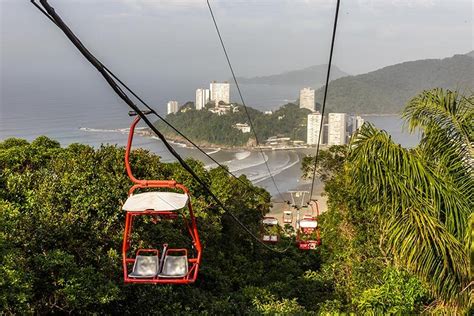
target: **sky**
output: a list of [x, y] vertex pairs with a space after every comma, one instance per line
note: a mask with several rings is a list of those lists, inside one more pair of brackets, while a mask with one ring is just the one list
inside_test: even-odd
[[[230, 73], [217, 37], [205, 0], [49, 0], [51, 4], [90, 50], [110, 68], [136, 86], [152, 87], [159, 84], [189, 81], [203, 83], [230, 78]], [[470, 0], [342, 0], [333, 63], [348, 74], [359, 74], [404, 61], [431, 58], [442, 58], [471, 51], [473, 47], [473, 6]], [[254, 76], [272, 74], [327, 63], [336, 0], [210, 0], [237, 76]], [[96, 74], [56, 27], [34, 8], [28, 0], [0, 0], [0, 55], [1, 85], [3, 92], [12, 85], [27, 82], [31, 85], [46, 85], [79, 78], [79, 82], [92, 79]]]

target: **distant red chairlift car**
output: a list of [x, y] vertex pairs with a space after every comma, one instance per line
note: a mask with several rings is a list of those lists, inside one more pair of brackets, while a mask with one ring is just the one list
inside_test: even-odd
[[[122, 249], [124, 282], [129, 283], [154, 284], [189, 284], [196, 281], [201, 261], [202, 249], [197, 228], [196, 221], [189, 196], [189, 191], [185, 186], [172, 180], [139, 180], [134, 177], [130, 166], [129, 157], [135, 128], [141, 117], [137, 116], [131, 124], [125, 156], [125, 163], [128, 176], [134, 184], [129, 191], [129, 196], [122, 208], [126, 213], [126, 218]], [[171, 248], [164, 242], [161, 251], [157, 249], [138, 249], [135, 254], [130, 254], [130, 240], [134, 219], [141, 216], [146, 216], [163, 220], [176, 220], [182, 218], [189, 234], [192, 244], [192, 250], [184, 248]], [[163, 188], [182, 191], [183, 193], [156, 191], [133, 194], [135, 189]], [[189, 220], [182, 210], [187, 207], [189, 214]], [[132, 111], [129, 115], [135, 115]]]
[[286, 224], [292, 224], [293, 220], [293, 212], [291, 210], [287, 210], [283, 212], [283, 223]]
[[279, 234], [277, 233], [276, 232], [278, 228], [278, 220], [274, 217], [264, 217], [262, 220], [262, 235], [261, 240], [265, 243], [273, 244], [278, 242], [279, 240]]
[[296, 240], [297, 247], [301, 250], [313, 250], [317, 248], [321, 243], [319, 229], [317, 220], [313, 217], [314, 218], [304, 218], [298, 222], [298, 226]]

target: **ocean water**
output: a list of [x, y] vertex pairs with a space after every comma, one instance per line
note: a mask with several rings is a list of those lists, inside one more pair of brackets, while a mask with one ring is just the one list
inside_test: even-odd
[[[43, 85], [39, 82], [23, 82], [22, 86], [2, 83], [0, 110], [0, 140], [12, 137], [24, 138], [30, 141], [43, 134], [57, 140], [64, 146], [77, 142], [97, 146], [104, 144], [113, 144], [125, 146], [127, 138], [127, 128], [130, 123], [127, 106], [103, 86], [98, 87], [93, 82], [86, 82], [66, 84], [58, 91], [54, 85]], [[315, 150], [264, 151], [230, 150], [210, 148], [206, 150], [213, 158], [229, 167], [230, 171], [237, 175], [244, 174], [255, 184], [267, 189], [272, 195], [294, 189], [308, 183], [301, 179], [300, 162], [305, 155], [310, 154]], [[273, 109], [296, 98], [297, 88], [293, 87], [257, 86], [243, 86], [242, 91], [248, 105], [261, 109]], [[391, 134], [394, 140], [404, 146], [411, 147], [417, 144], [419, 136], [409, 134], [403, 130], [403, 121], [397, 116], [369, 116], [364, 118], [378, 127], [384, 129]], [[148, 137], [137, 136], [134, 140], [134, 146], [145, 148], [161, 156], [163, 161], [175, 161], [159, 140]], [[208, 168], [216, 166], [206, 156], [194, 149], [175, 144], [176, 151], [185, 157], [193, 157], [203, 161]], [[264, 159], [268, 164], [271, 173], [275, 178], [278, 189], [274, 185], [265, 166]], [[166, 99], [186, 99], [188, 95], [177, 97], [173, 95]]]

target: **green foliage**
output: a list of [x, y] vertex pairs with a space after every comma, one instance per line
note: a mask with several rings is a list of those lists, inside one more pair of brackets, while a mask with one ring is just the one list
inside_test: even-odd
[[412, 314], [416, 312], [416, 306], [422, 301], [426, 294], [426, 291], [418, 279], [404, 272], [389, 268], [384, 271], [382, 280], [382, 284], [376, 286], [363, 292], [360, 297], [356, 298], [354, 303], [357, 305], [357, 310], [359, 314], [370, 315], [392, 314], [403, 315]]
[[[103, 146], [97, 149], [76, 143], [62, 149], [56, 141], [41, 137], [30, 143], [20, 140], [10, 139], [0, 143], [0, 271], [0, 303], [4, 312], [14, 314], [84, 313], [119, 314], [153, 313], [160, 314], [223, 314], [296, 311], [297, 310], [317, 311], [319, 303], [331, 296], [331, 289], [319, 282], [302, 279], [306, 270], [318, 271], [321, 258], [315, 254], [302, 253], [293, 247], [285, 254], [273, 253], [261, 247], [228, 216], [213, 203], [198, 184], [176, 163], [162, 164], [159, 157], [141, 149], [131, 152], [131, 162], [134, 173], [138, 178], [159, 179], [174, 179], [186, 185], [192, 193], [192, 202], [198, 218], [198, 226], [204, 248], [202, 265], [198, 281], [191, 286], [151, 286], [123, 284], [120, 253], [124, 222], [124, 213], [121, 209], [131, 183], [126, 175], [123, 162], [124, 150], [113, 146]], [[270, 196], [262, 189], [254, 187], [244, 176], [240, 177], [250, 188], [230, 177], [221, 169], [205, 170], [202, 163], [192, 160], [187, 160], [193, 169], [210, 185], [214, 193], [258, 236], [260, 229], [259, 224], [264, 214], [268, 212]], [[159, 246], [165, 242], [175, 245], [183, 244], [187, 239], [183, 225], [177, 222], [163, 222], [157, 225], [145, 220], [138, 221], [133, 238], [137, 244]], [[243, 289], [249, 287], [257, 288], [255, 296], [245, 295]], [[283, 237], [283, 247], [293, 242], [291, 238]], [[268, 299], [261, 299], [258, 293], [264, 293]]]
[[256, 288], [252, 287], [248, 287], [244, 289], [244, 295], [252, 298], [252, 304], [256, 312], [260, 314], [266, 315], [285, 314], [290, 314], [301, 313], [305, 310], [302, 306], [298, 304], [297, 299], [288, 299], [284, 298], [280, 300], [274, 295], [269, 291], [265, 289]]
[[[337, 307], [342, 311], [357, 311], [361, 313], [411, 313], [419, 311], [424, 292], [419, 282], [423, 282], [429, 294], [435, 299], [432, 310], [436, 312], [455, 313], [467, 312], [472, 291], [472, 275], [469, 269], [471, 232], [469, 219], [472, 215], [474, 188], [473, 167], [474, 115], [473, 96], [461, 96], [455, 92], [436, 89], [422, 92], [407, 105], [404, 115], [411, 129], [420, 128], [422, 133], [421, 144], [416, 148], [408, 150], [393, 142], [388, 134], [367, 123], [362, 127], [347, 148], [332, 148], [321, 153], [317, 173], [325, 182], [329, 210], [319, 219], [323, 240], [321, 277], [332, 283], [336, 291], [336, 300], [321, 305], [321, 311], [331, 311]], [[306, 157], [302, 164], [305, 176], [312, 175], [314, 157]], [[388, 273], [391, 267], [402, 268], [412, 275]], [[396, 284], [407, 284], [407, 288], [400, 287]], [[389, 299], [391, 291], [394, 296]]]
[[474, 207], [473, 201], [474, 179], [472, 171], [473, 114], [472, 97], [461, 97], [451, 91], [433, 90], [424, 92], [412, 100], [406, 109], [405, 116], [412, 128], [421, 126], [422, 138], [420, 146], [412, 150], [407, 150], [394, 143], [386, 133], [378, 130], [369, 124], [365, 124], [353, 140], [348, 160], [348, 167], [356, 190], [362, 198], [363, 203], [369, 207], [378, 215], [384, 237], [383, 245], [396, 261], [429, 285], [429, 290], [442, 304], [452, 306], [452, 312], [459, 312], [466, 308], [469, 297], [469, 257], [466, 250], [468, 221]]
[[[168, 115], [167, 120], [180, 131], [194, 141], [207, 145], [244, 146], [254, 137], [253, 132], [247, 133], [243, 133], [233, 127], [236, 123], [249, 123], [245, 111], [242, 106], [239, 106], [239, 111], [234, 113], [229, 113], [221, 116], [205, 110], [190, 110]], [[260, 142], [263, 142], [271, 136], [283, 136], [290, 137], [294, 139], [305, 139], [307, 114], [311, 112], [306, 109], [300, 109], [297, 105], [289, 103], [283, 106], [271, 115], [266, 115], [261, 112], [249, 107], [246, 108], [250, 116]], [[157, 121], [156, 125], [169, 137], [182, 140], [174, 131], [161, 121]]]
[[[318, 165], [316, 171], [316, 175], [323, 181], [327, 181], [331, 176], [335, 172], [341, 169], [346, 159], [348, 151], [348, 147], [343, 145], [337, 145], [329, 147], [327, 150], [320, 150], [318, 160]], [[303, 171], [303, 178], [312, 179], [314, 170], [315, 157], [311, 156], [307, 156], [303, 158], [301, 170]]]

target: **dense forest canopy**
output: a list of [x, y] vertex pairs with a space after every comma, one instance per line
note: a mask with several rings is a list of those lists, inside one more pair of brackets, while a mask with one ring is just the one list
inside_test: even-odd
[[[189, 286], [159, 286], [123, 285], [120, 250], [124, 225], [124, 213], [121, 209], [131, 183], [125, 173], [122, 148], [106, 146], [97, 149], [76, 143], [62, 149], [56, 141], [41, 136], [30, 143], [19, 139], [8, 139], [0, 144], [0, 222], [2, 226], [0, 256], [2, 277], [0, 281], [0, 304], [6, 313], [20, 313], [81, 312], [134, 314], [138, 313], [183, 314], [204, 312], [213, 314], [250, 313], [273, 311], [317, 310], [320, 303], [332, 296], [331, 289], [304, 276], [320, 269], [320, 256], [316, 253], [302, 253], [292, 247], [284, 254], [273, 253], [260, 247], [248, 234], [244, 232], [206, 196], [194, 180], [176, 164], [161, 163], [159, 157], [140, 149], [132, 152], [131, 161], [136, 176], [142, 178], [174, 179], [186, 185], [192, 191], [192, 200], [198, 219], [198, 225], [204, 249], [202, 266], [197, 283]], [[206, 171], [200, 162], [189, 160], [188, 162], [219, 198], [257, 235], [259, 230], [259, 221], [268, 210], [270, 195], [256, 186], [251, 189], [229, 176], [221, 169]], [[182, 225], [158, 225], [147, 225], [138, 236], [152, 235], [166, 237], [171, 245], [185, 233]], [[243, 175], [242, 180], [252, 187]]]

